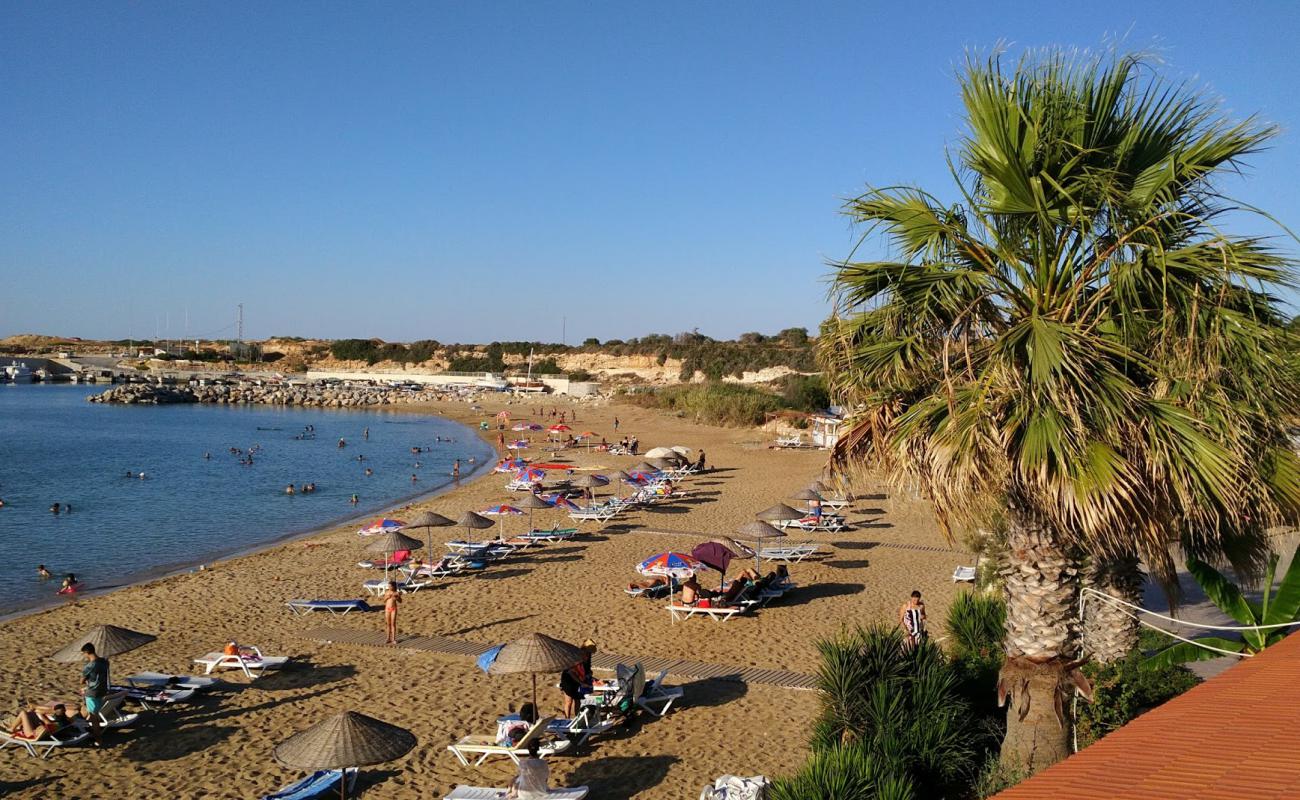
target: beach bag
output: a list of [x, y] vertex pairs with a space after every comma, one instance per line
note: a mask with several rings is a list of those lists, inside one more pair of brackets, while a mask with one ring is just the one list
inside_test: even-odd
[[701, 793], [700, 800], [767, 800], [769, 793], [770, 782], [765, 776], [744, 777], [729, 775], [720, 776], [711, 786], [706, 786]]

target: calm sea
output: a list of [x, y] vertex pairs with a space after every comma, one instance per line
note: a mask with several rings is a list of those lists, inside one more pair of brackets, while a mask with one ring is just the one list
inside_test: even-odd
[[[0, 385], [0, 578], [0, 613], [50, 601], [63, 574], [72, 572], [92, 590], [113, 587], [152, 574], [212, 559], [283, 537], [385, 509], [398, 502], [448, 486], [454, 460], [460, 458], [462, 477], [493, 457], [493, 450], [468, 428], [441, 418], [400, 412], [199, 405], [131, 406], [89, 404], [85, 398], [106, 388], [69, 385]], [[316, 483], [315, 494], [285, 496], [286, 484]], [[39, 580], [35, 568], [42, 562], [56, 575], [53, 581]], [[49, 509], [56, 502], [73, 510], [55, 515]], [[349, 501], [354, 492], [361, 500], [355, 508]], [[251, 465], [240, 462], [254, 449]], [[313, 425], [315, 439], [303, 435]]]

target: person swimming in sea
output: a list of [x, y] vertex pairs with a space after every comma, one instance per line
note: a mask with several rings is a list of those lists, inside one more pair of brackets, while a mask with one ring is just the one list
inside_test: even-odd
[[51, 513], [57, 516], [60, 512], [61, 507], [59, 503], [55, 502], [50, 508]]
[[41, 580], [52, 578], [52, 574], [44, 564], [38, 564], [36, 569], [38, 576]]
[[284, 494], [289, 495], [295, 495], [295, 490], [294, 485], [291, 483], [285, 487]]
[[350, 500], [350, 504], [354, 506], [359, 503], [359, 498], [357, 494], [352, 494]]
[[370, 468], [366, 468], [364, 472], [364, 474], [368, 477], [373, 475], [373, 470]]
[[209, 452], [205, 452], [204, 457], [205, 460], [211, 460], [211, 453]]

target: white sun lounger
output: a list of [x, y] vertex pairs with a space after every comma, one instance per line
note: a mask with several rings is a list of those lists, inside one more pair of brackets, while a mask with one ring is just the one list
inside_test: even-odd
[[797, 545], [761, 548], [759, 554], [761, 559], [770, 561], [793, 562], [799, 562], [808, 557], [815, 555], [818, 551], [818, 546], [814, 543], [807, 543]]
[[683, 688], [679, 686], [668, 687], [663, 683], [669, 671], [665, 667], [653, 681], [646, 682], [642, 694], [636, 698], [637, 705], [654, 716], [661, 717], [667, 714], [674, 702], [683, 698], [685, 693]]
[[[140, 713], [127, 713], [122, 711], [122, 706], [128, 698], [129, 691], [125, 689], [119, 689], [106, 695], [100, 709], [95, 715], [103, 728], [114, 729], [127, 727], [135, 723], [140, 717]], [[61, 702], [68, 709], [76, 709], [80, 704], [60, 700], [42, 704], [49, 707]]]
[[30, 739], [26, 737], [9, 733], [7, 729], [0, 730], [0, 750], [12, 745], [22, 747], [31, 757], [47, 758], [54, 750], [82, 743], [91, 736], [83, 721], [53, 734], [47, 733], [36, 739]]
[[369, 611], [373, 609], [363, 600], [315, 600], [295, 599], [288, 601], [285, 605], [296, 615], [303, 615], [322, 610], [327, 611], [332, 615], [345, 615], [351, 611]]
[[147, 710], [157, 710], [163, 707], [187, 702], [193, 699], [197, 692], [191, 688], [177, 688], [155, 687], [151, 688], [131, 686], [113, 686], [112, 690], [125, 692], [127, 700], [137, 703]]
[[125, 679], [130, 686], [135, 688], [168, 689], [187, 689], [197, 691], [204, 691], [218, 686], [221, 682], [218, 678], [200, 676], [178, 675], [156, 672], [146, 671], [129, 675]]
[[972, 566], [958, 566], [954, 571], [952, 578], [953, 582], [974, 582], [976, 579], [976, 567]]
[[239, 669], [249, 678], [260, 677], [268, 669], [280, 669], [289, 661], [289, 657], [275, 656], [263, 656], [258, 648], [248, 648], [253, 651], [253, 655], [230, 655], [220, 652], [213, 652], [199, 658], [194, 659], [194, 663], [205, 667], [205, 674], [209, 674], [218, 669]]
[[819, 518], [811, 516], [796, 520], [784, 520], [777, 523], [778, 527], [785, 529], [792, 528], [805, 531], [816, 532], [839, 532], [845, 530], [847, 526], [845, 519], [840, 515], [824, 515]]
[[[472, 766], [479, 766], [493, 756], [506, 756], [518, 765], [521, 756], [527, 756], [529, 743], [541, 737], [555, 717], [544, 717], [536, 722], [519, 741], [514, 747], [498, 744], [495, 735], [468, 735], [447, 747], [463, 765], [471, 767], [470, 757], [479, 756]], [[569, 742], [564, 741], [541, 747], [539, 754], [544, 757], [568, 748]]]
[[[432, 585], [432, 581], [407, 581], [394, 581], [400, 594], [410, 594], [428, 586]], [[388, 581], [380, 579], [375, 579], [363, 582], [363, 589], [374, 596], [382, 596], [387, 589]]]
[[724, 622], [748, 610], [743, 606], [716, 606], [702, 607], [695, 605], [688, 605], [672, 604], [664, 607], [669, 611], [673, 622], [683, 619], [689, 619], [695, 616], [706, 616], [716, 622]]
[[357, 768], [349, 768], [345, 770], [320, 770], [285, 787], [274, 793], [264, 796], [261, 800], [315, 800], [339, 794], [342, 787], [337, 788], [342, 778], [347, 780], [347, 793], [350, 794], [355, 785], [358, 772]]
[[[503, 788], [477, 787], [458, 785], [448, 794], [444, 796], [444, 800], [500, 800], [507, 797], [508, 790]], [[547, 800], [583, 800], [588, 794], [588, 787], [584, 786], [552, 789], [546, 794]]]

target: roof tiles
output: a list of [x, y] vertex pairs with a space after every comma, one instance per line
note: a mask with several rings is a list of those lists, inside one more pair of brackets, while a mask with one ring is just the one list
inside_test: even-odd
[[1292, 636], [1140, 717], [1064, 761], [995, 796], [996, 800], [1206, 800], [1300, 798], [1300, 638]]

